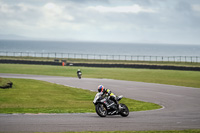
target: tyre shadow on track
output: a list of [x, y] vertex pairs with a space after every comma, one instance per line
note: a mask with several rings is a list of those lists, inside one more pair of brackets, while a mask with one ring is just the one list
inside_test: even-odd
[[122, 119], [123, 118], [123, 119], [132, 118], [131, 116], [133, 115], [126, 116], [128, 117], [122, 117], [121, 115], [108, 115], [105, 117], [101, 117], [96, 114], [96, 115], [89, 116], [89, 117], [94, 118], [100, 118], [104, 119], [102, 118], [107, 119], [105, 118], [114, 119], [118, 119], [118, 118]]

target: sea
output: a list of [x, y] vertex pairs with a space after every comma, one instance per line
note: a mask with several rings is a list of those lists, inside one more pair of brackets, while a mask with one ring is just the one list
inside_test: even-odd
[[87, 54], [108, 55], [123, 55], [144, 56], [200, 56], [200, 45], [196, 45], [166, 44], [158, 44], [126, 43], [121, 43], [99, 42], [80, 42], [58, 41], [40, 41], [20, 40], [0, 40], [0, 52], [27, 52], [48, 53], [66, 53]]

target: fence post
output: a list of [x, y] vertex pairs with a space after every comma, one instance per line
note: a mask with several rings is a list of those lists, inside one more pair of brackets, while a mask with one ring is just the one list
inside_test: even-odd
[[198, 57], [196, 55], [196, 64], [198, 61]]
[[186, 57], [185, 55], [185, 64], [187, 62]]

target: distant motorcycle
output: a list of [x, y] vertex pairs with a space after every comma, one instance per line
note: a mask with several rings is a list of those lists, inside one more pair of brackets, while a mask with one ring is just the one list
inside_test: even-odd
[[80, 72], [78, 72], [77, 75], [79, 79], [81, 79], [82, 73]]
[[[96, 113], [101, 117], [106, 117], [106, 115], [121, 115], [123, 117], [127, 117], [129, 115], [129, 111], [128, 107], [124, 104], [120, 104], [121, 106], [121, 107], [118, 111], [118, 106], [115, 102], [111, 100], [107, 97], [103, 97], [102, 94], [102, 92], [98, 93], [97, 93], [93, 101], [93, 103], [95, 106]], [[117, 96], [117, 101], [120, 101], [123, 97], [124, 96], [119, 96], [118, 98]]]

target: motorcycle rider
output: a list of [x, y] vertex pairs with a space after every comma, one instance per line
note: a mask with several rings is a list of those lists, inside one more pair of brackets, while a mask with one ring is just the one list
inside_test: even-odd
[[80, 69], [78, 69], [77, 72], [77, 77], [79, 74], [79, 72], [82, 73]]
[[103, 85], [99, 85], [98, 88], [98, 92], [102, 92], [103, 94], [101, 95], [108, 95], [110, 99], [111, 100], [115, 102], [118, 106], [117, 105], [118, 108], [118, 112], [121, 108], [121, 107], [117, 100], [117, 96], [115, 94], [114, 96], [114, 92], [113, 94], [109, 89], [106, 89]]

